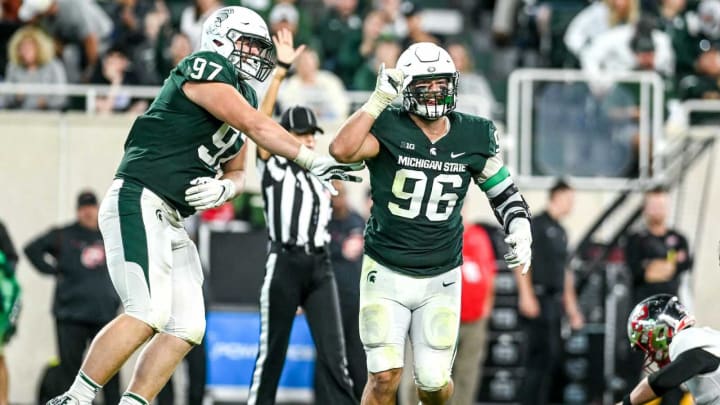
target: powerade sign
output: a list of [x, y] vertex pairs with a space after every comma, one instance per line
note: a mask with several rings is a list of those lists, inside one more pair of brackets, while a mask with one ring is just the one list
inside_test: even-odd
[[[220, 400], [243, 400], [247, 398], [257, 355], [259, 349], [260, 329], [260, 317], [258, 312], [211, 311], [207, 315], [206, 343], [208, 360], [207, 387], [214, 398]], [[314, 344], [304, 314], [296, 317], [292, 330], [285, 363], [279, 384], [278, 401], [285, 399], [295, 401], [312, 398], [315, 354]]]

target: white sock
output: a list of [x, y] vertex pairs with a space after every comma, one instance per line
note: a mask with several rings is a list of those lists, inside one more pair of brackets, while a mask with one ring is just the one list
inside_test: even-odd
[[127, 391], [122, 395], [119, 405], [147, 405], [150, 403], [140, 395]]
[[102, 387], [81, 371], [80, 370], [68, 392], [68, 394], [77, 399], [81, 405], [91, 404], [97, 393]]

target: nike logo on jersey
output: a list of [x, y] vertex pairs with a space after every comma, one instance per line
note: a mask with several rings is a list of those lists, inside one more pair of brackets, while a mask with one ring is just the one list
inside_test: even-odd
[[443, 287], [447, 287], [456, 283], [457, 282], [454, 281], [450, 282], [442, 282]]
[[455, 158], [457, 158], [466, 154], [466, 152], [457, 153], [451, 152], [450, 157], [454, 159]]

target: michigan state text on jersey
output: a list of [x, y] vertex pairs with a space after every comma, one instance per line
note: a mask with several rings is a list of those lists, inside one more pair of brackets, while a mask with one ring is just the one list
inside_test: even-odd
[[[366, 231], [366, 254], [391, 269], [416, 276], [433, 276], [461, 266], [462, 230], [461, 208], [471, 181], [481, 173], [488, 160], [497, 154], [498, 148], [495, 126], [489, 120], [456, 112], [447, 113], [450, 128], [446, 135], [432, 143], [404, 111], [392, 107], [385, 110], [377, 119], [371, 131], [380, 143], [380, 153], [375, 157], [365, 161], [370, 172], [372, 198], [374, 202]], [[508, 176], [504, 170], [496, 180], [501, 181]]]

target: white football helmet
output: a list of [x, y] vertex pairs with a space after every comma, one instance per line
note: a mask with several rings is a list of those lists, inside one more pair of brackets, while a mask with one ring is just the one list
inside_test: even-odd
[[266, 23], [257, 13], [247, 8], [238, 6], [231, 6], [219, 9], [209, 16], [203, 24], [201, 40], [201, 49], [216, 52], [229, 60], [236, 68], [237, 72], [243, 80], [254, 78], [262, 82], [268, 77], [276, 63], [275, 50]]
[[699, 15], [701, 29], [704, 35], [711, 39], [720, 39], [720, 0], [703, 0], [698, 6], [698, 17]]
[[[403, 93], [403, 109], [409, 112], [430, 120], [435, 120], [454, 110], [456, 106], [458, 72], [448, 52], [433, 43], [421, 42], [412, 45], [401, 54], [395, 67], [403, 72], [405, 79], [405, 87]], [[447, 79], [447, 84], [442, 86], [439, 90], [430, 91], [429, 80]]]

